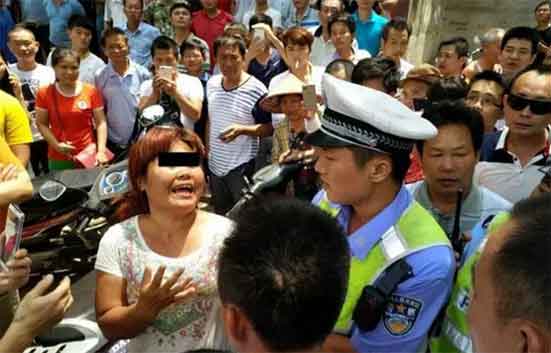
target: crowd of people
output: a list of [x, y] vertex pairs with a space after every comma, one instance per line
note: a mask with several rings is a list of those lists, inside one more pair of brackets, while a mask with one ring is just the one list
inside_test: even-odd
[[[303, 0], [109, 0], [92, 4], [85, 0], [0, 0], [0, 229], [4, 228], [7, 205], [25, 200], [33, 193], [31, 179], [54, 171], [87, 167], [82, 155], [89, 154], [98, 168], [127, 157], [131, 190], [118, 207], [116, 222], [103, 236], [97, 253], [95, 307], [98, 326], [109, 340], [128, 340], [127, 352], [185, 352], [203, 349], [244, 352], [549, 352], [551, 345], [549, 270], [551, 242], [551, 1], [540, 1], [534, 9], [536, 27], [491, 28], [477, 36], [481, 47], [474, 51], [465, 37], [451, 37], [439, 42], [433, 63], [408, 63], [408, 45], [412, 30], [406, 19], [392, 15], [403, 0], [318, 0], [314, 3]], [[0, 352], [22, 352], [40, 334], [60, 321], [74, 300], [68, 278], [54, 285], [53, 276], [47, 276], [19, 300], [17, 290], [27, 285], [32, 264], [28, 252], [21, 248], [0, 272]], [[289, 183], [247, 202], [231, 220], [224, 216], [241, 198], [254, 172], [270, 163], [301, 165]], [[159, 106], [163, 118], [143, 132], [140, 115]]]

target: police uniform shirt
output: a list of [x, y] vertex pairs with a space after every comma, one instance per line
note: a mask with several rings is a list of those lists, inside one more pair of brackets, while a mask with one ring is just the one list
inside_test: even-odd
[[[425, 351], [428, 334], [435, 319], [447, 301], [451, 292], [455, 268], [455, 261], [451, 248], [444, 246], [434, 246], [406, 256], [406, 261], [412, 268], [414, 276], [400, 284], [391, 297], [382, 319], [374, 330], [369, 332], [364, 332], [354, 325], [351, 332], [351, 343], [358, 352], [416, 352]], [[348, 240], [352, 255], [362, 260], [366, 257], [387, 230], [398, 222], [404, 212], [414, 200], [406, 188], [402, 187], [393, 202], [369, 222], [348, 236]], [[340, 209], [336, 219], [346, 232], [348, 228], [351, 213], [351, 207], [330, 203], [332, 207]], [[321, 190], [314, 198], [312, 203], [318, 205], [325, 197], [325, 191]]]

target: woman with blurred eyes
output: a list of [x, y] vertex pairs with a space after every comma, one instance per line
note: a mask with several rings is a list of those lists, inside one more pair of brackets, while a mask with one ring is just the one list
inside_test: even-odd
[[226, 347], [219, 314], [220, 306], [216, 284], [218, 254], [224, 239], [229, 233], [232, 224], [228, 219], [199, 209], [198, 205], [205, 188], [205, 176], [200, 165], [206, 151], [198, 136], [189, 129], [159, 126], [153, 128], [133, 146], [130, 152], [128, 174], [132, 189], [119, 213], [125, 220], [111, 227], [102, 238], [97, 256], [96, 315], [104, 335], [110, 339], [130, 339], [128, 352], [179, 352], [204, 348], [222, 349]]

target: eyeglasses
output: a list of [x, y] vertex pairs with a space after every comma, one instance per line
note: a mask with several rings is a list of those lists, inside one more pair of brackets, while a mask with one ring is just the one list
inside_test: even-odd
[[531, 112], [537, 115], [543, 115], [551, 113], [551, 100], [546, 101], [542, 100], [538, 100], [530, 99], [523, 97], [510, 93], [508, 97], [507, 101], [509, 105], [513, 110], [520, 111], [524, 109], [529, 105]]

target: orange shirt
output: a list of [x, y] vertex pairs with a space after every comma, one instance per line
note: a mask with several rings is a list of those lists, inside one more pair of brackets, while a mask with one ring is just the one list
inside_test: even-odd
[[[37, 94], [36, 101], [36, 109], [40, 109], [47, 110], [50, 129], [59, 142], [70, 142], [76, 148], [74, 154], [78, 154], [91, 143], [95, 142], [95, 135], [93, 125], [93, 112], [94, 110], [103, 108], [103, 102], [100, 92], [93, 86], [82, 82], [82, 86], [79, 94], [75, 96], [69, 97], [64, 96], [52, 85], [41, 87]], [[48, 153], [48, 157], [53, 160], [67, 160], [68, 158], [49, 147]], [[57, 101], [57, 113], [54, 105]]]

